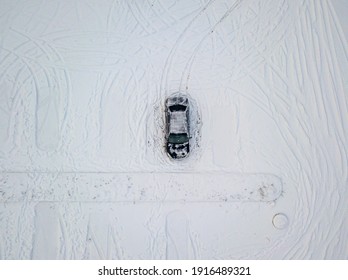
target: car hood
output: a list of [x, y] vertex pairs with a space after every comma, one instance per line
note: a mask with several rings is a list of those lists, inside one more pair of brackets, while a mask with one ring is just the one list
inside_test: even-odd
[[187, 157], [187, 156], [189, 153], [189, 142], [188, 142], [181, 144], [167, 143], [167, 153], [174, 159], [179, 159]]

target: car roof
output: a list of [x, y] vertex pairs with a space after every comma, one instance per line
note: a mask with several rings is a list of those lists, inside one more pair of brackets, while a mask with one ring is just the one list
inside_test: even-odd
[[187, 116], [185, 111], [175, 111], [170, 113], [169, 133], [173, 133], [177, 134], [182, 133], [188, 133], [187, 120]]

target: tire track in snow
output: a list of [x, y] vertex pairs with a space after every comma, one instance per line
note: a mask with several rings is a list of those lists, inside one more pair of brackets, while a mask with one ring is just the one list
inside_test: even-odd
[[[42, 44], [26, 35], [11, 28], [11, 31], [26, 39], [7, 53], [9, 54], [2, 60], [1, 64], [5, 64], [6, 60], [14, 56], [16, 62], [6, 68], [2, 75], [3, 78], [6, 72], [10, 71], [10, 67], [15, 71], [15, 66], [17, 69], [22, 62], [25, 65], [29, 72], [29, 76], [24, 79], [20, 76], [20, 74], [23, 68], [20, 68], [15, 79], [15, 84], [22, 84], [22, 86], [17, 89], [17, 103], [23, 100], [24, 96], [18, 94], [21, 87], [27, 84], [30, 80], [35, 82], [35, 91], [37, 95], [42, 94], [43, 85], [38, 76], [42, 73], [48, 88], [56, 88], [58, 92], [64, 89], [66, 90], [65, 94], [68, 95], [68, 90], [69, 86], [68, 81], [64, 81], [64, 78], [67, 78], [67, 73], [59, 71], [60, 73], [54, 68], [48, 69], [42, 66], [38, 59], [46, 59], [53, 61], [60, 58], [46, 42]], [[45, 137], [47, 137], [47, 133], [52, 133], [52, 130], [42, 129], [43, 120], [40, 120], [39, 115], [36, 115], [36, 142], [39, 148], [44, 150], [48, 147], [45, 143]], [[57, 127], [54, 131], [60, 130], [65, 125], [64, 118], [60, 124], [58, 119], [51, 123]], [[29, 57], [34, 50], [40, 50], [41, 52], [40, 57]], [[37, 106], [36, 114], [40, 114], [39, 112], [40, 102], [35, 105]], [[50, 101], [42, 100], [41, 104], [46, 104], [50, 105]], [[48, 148], [50, 150], [58, 148], [58, 143], [57, 141], [55, 146]], [[54, 138], [59, 141], [60, 135], [53, 134]], [[52, 111], [48, 116], [55, 115]], [[53, 107], [58, 111], [57, 105]], [[24, 51], [24, 55], [20, 54]], [[60, 114], [57, 111], [56, 114]]]
[[[319, 230], [314, 228], [316, 219], [324, 217], [327, 212], [325, 213], [319, 209], [314, 210], [317, 205], [322, 205], [323, 203], [324, 195], [320, 195], [319, 192], [314, 189], [309, 190], [309, 186], [314, 185], [317, 187], [321, 185], [331, 186], [334, 178], [334, 174], [331, 170], [333, 163], [328, 166], [327, 161], [330, 161], [330, 156], [328, 150], [324, 149], [325, 145], [324, 143], [319, 144], [323, 138], [319, 136], [313, 137], [314, 130], [306, 133], [312, 137], [312, 144], [317, 146], [319, 153], [309, 153], [313, 150], [306, 148], [297, 150], [292, 150], [296, 153], [304, 173], [307, 173], [307, 182], [303, 182], [303, 190], [299, 189], [298, 198], [305, 197], [305, 200], [298, 207], [298, 213], [302, 213], [297, 217], [303, 221], [304, 216], [303, 214], [304, 206], [305, 204], [308, 210], [307, 223], [304, 221], [304, 226], [301, 230], [302, 236], [300, 235], [295, 246], [288, 251], [286, 258], [311, 258], [309, 251], [305, 251], [299, 248], [305, 248], [301, 243], [301, 239], [304, 240], [306, 236], [314, 236], [308, 244], [317, 244], [315, 235], [321, 240], [330, 240], [330, 238], [325, 239], [324, 235], [316, 235], [317, 232], [326, 232], [323, 229]], [[310, 64], [307, 65], [307, 71], [302, 74], [307, 75], [312, 78], [321, 75], [315, 68], [309, 69]], [[337, 205], [338, 202], [335, 194], [336, 190], [334, 189], [328, 191], [328, 195], [332, 197], [330, 205]], [[303, 118], [304, 115], [302, 111], [301, 115], [302, 122], [312, 123], [312, 117], [307, 115], [307, 118]], [[325, 252], [314, 250], [313, 253], [321, 258], [326, 258]], [[306, 29], [303, 29], [305, 25], [302, 20], [301, 28], [302, 32], [302, 38], [308, 38], [306, 34]], [[291, 120], [292, 116], [294, 112], [284, 113], [285, 118]], [[323, 56], [324, 61], [327, 60], [334, 61], [334, 54], [330, 54], [330, 58]], [[337, 110], [333, 109], [326, 109], [328, 117]], [[331, 100], [326, 100], [324, 104], [324, 108], [333, 104]], [[321, 176], [316, 177], [313, 171], [315, 172], [321, 169]], [[340, 125], [341, 121], [336, 119], [336, 121], [331, 121], [331, 123], [336, 123]], [[305, 49], [300, 46], [293, 49], [302, 50]], [[324, 44], [329, 40], [323, 40], [319, 43]], [[326, 94], [320, 91], [313, 94]], [[305, 46], [307, 50], [313, 48], [310, 46]], [[303, 56], [299, 59], [311, 59]], [[317, 163], [324, 164], [320, 166], [316, 166]], [[297, 92], [303, 92], [303, 88]], [[295, 112], [295, 116], [301, 114]], [[292, 129], [292, 131], [298, 131], [298, 129]], [[327, 231], [326, 236], [328, 237], [329, 231]], [[294, 144], [288, 147], [295, 147]], [[312, 160], [317, 157], [319, 158], [316, 160]], [[334, 94], [339, 94], [339, 92], [335, 92]], [[294, 228], [295, 232], [299, 230]], [[312, 112], [316, 109], [308, 111]], [[289, 139], [289, 135], [285, 138]], [[323, 50], [323, 45], [320, 49]], [[308, 63], [307, 60], [303, 63]], [[291, 104], [298, 104], [297, 102]], [[316, 144], [313, 142], [320, 142]], [[316, 5], [314, 2], [312, 5]], [[326, 19], [329, 17], [323, 17]], [[321, 88], [325, 88], [323, 85]], [[294, 109], [297, 107], [291, 107]], [[327, 177], [321, 177], [327, 175]], [[329, 208], [332, 210], [335, 208]]]

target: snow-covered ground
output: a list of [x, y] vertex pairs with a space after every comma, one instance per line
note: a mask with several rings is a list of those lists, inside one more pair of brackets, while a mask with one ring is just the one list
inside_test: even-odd
[[[54, 0], [50, 1], [0, 0], [0, 259], [342, 259], [348, 259], [348, 83], [347, 4], [341, 0], [146, 0], [139, 1], [89, 0]], [[167, 96], [178, 91], [189, 95], [192, 101], [192, 152], [186, 160], [170, 161], [164, 150], [164, 103]]]

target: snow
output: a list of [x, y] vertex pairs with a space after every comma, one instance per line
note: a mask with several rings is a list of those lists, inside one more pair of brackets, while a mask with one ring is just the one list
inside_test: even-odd
[[[348, 256], [348, 156], [348, 77], [347, 10], [343, 0], [215, 0], [121, 1], [103, 0], [78, 1], [58, 0], [46, 1], [0, 0], [0, 259], [342, 259]], [[165, 99], [176, 91], [190, 96], [191, 141], [189, 157], [179, 161], [172, 160], [165, 154]]]

